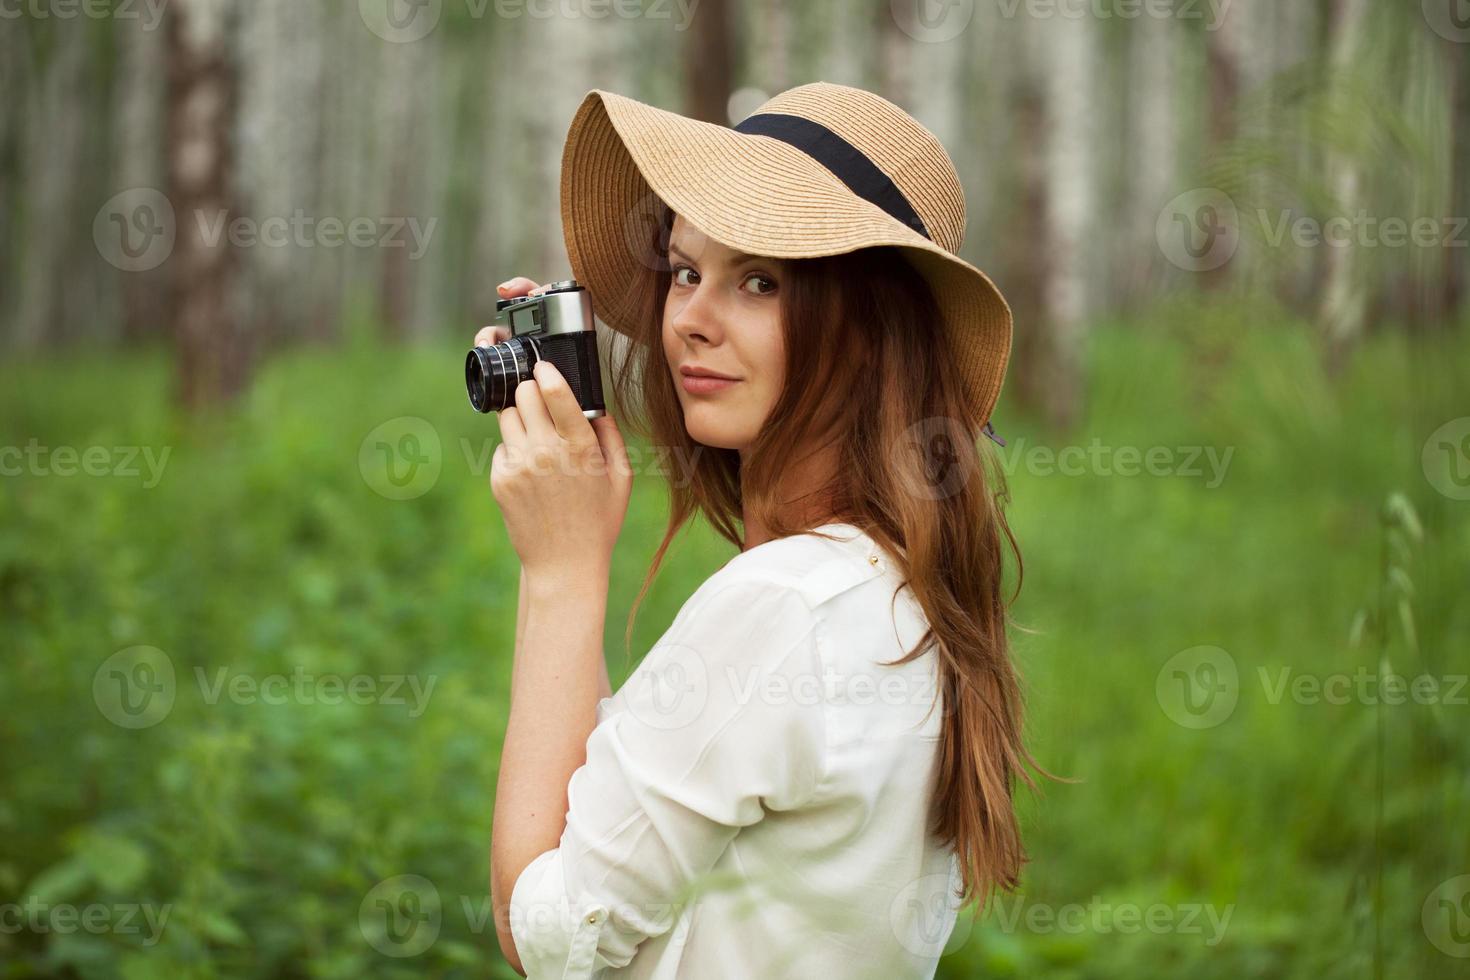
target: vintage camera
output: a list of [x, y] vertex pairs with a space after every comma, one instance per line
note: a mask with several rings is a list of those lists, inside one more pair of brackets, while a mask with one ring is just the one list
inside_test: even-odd
[[511, 338], [493, 346], [473, 348], [468, 354], [465, 369], [467, 391], [472, 408], [481, 413], [497, 412], [515, 404], [514, 393], [518, 383], [532, 378], [532, 369], [537, 360], [546, 359], [555, 365], [568, 382], [587, 419], [604, 416], [605, 411], [593, 313], [588, 292], [573, 279], [548, 284], [541, 294], [497, 301], [497, 324], [510, 327]]

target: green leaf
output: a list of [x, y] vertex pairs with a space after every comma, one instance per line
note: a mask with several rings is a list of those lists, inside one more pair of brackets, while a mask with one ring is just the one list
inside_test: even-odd
[[1349, 644], [1353, 649], [1361, 648], [1363, 639], [1369, 620], [1369, 615], [1366, 609], [1359, 609], [1355, 616], [1350, 627], [1348, 639]]
[[75, 932], [54, 932], [49, 934], [46, 962], [53, 967], [69, 967], [81, 976], [109, 975], [107, 970], [117, 949], [104, 938], [79, 930]]
[[979, 955], [989, 974], [1003, 976], [1016, 974], [1029, 958], [1028, 953], [1022, 940], [1008, 931], [986, 929], [982, 934]]
[[1416, 629], [1411, 605], [1407, 599], [1400, 599], [1398, 606], [1399, 617], [1404, 639], [1410, 650], [1417, 652], [1418, 648]]
[[1422, 541], [1423, 535], [1422, 525], [1412, 504], [1402, 492], [1394, 492], [1389, 495], [1387, 502], [1388, 515], [1394, 524], [1403, 528], [1412, 541], [1418, 542]]
[[1389, 560], [1391, 565], [1398, 567], [1408, 567], [1412, 562], [1412, 552], [1402, 534], [1394, 530], [1390, 530], [1387, 535], [1388, 544], [1391, 554]]
[[26, 897], [34, 896], [40, 901], [50, 905], [66, 902], [84, 892], [93, 881], [93, 870], [89, 863], [78, 856], [72, 856], [51, 866], [34, 878], [25, 890]]
[[120, 974], [123, 980], [171, 980], [180, 974], [179, 964], [169, 959], [161, 957], [157, 949], [143, 951], [129, 951], [120, 958]]
[[78, 850], [78, 856], [87, 863], [93, 874], [106, 890], [113, 892], [126, 892], [131, 890], [144, 878], [149, 866], [148, 855], [143, 848], [131, 840], [123, 837], [98, 833], [92, 833], [85, 836]]
[[211, 941], [230, 946], [246, 946], [250, 944], [249, 936], [237, 923], [226, 914], [216, 911], [206, 911], [195, 920], [202, 934]]
[[1415, 593], [1413, 582], [1402, 568], [1394, 567], [1389, 570], [1388, 579], [1390, 587], [1406, 597], [1412, 597]]
[[483, 963], [486, 957], [486, 952], [482, 949], [471, 944], [460, 941], [450, 940], [444, 940], [436, 943], [436, 952], [447, 961], [471, 966]]

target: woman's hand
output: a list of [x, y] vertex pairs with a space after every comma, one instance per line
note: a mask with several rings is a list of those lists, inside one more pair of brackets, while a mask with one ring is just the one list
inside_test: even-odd
[[[531, 588], [543, 583], [555, 586], [590, 578], [605, 584], [610, 569], [612, 553], [624, 519], [632, 488], [632, 472], [623, 438], [611, 415], [588, 421], [564, 377], [549, 361], [537, 362], [533, 380], [520, 383], [514, 393], [515, 405], [499, 412], [501, 440], [492, 457], [490, 485]], [[525, 277], [517, 277], [499, 286], [500, 298], [536, 294], [541, 288]], [[506, 327], [485, 327], [475, 337], [477, 347], [509, 339]]]

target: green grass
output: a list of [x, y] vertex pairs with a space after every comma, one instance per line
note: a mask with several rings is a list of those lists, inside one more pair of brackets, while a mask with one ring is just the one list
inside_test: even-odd
[[[268, 364], [238, 408], [207, 420], [180, 420], [168, 408], [171, 365], [161, 354], [59, 357], [0, 365], [0, 446], [170, 448], [162, 479], [29, 472], [0, 478], [0, 749], [0, 896], [116, 911], [132, 902], [170, 910], [160, 941], [144, 947], [148, 932], [0, 930], [0, 976], [156, 977], [513, 975], [500, 961], [486, 909], [486, 845], [507, 694], [517, 569], [486, 481], [496, 425], [468, 411], [458, 379], [460, 346], [422, 350], [295, 351]], [[962, 919], [941, 977], [1372, 977], [1376, 947], [1388, 977], [1459, 976], [1470, 966], [1432, 946], [1420, 918], [1431, 890], [1470, 867], [1470, 706], [1273, 703], [1258, 671], [1328, 676], [1376, 669], [1379, 651], [1349, 644], [1349, 626], [1380, 580], [1381, 504], [1395, 490], [1411, 498], [1427, 530], [1410, 567], [1418, 649], [1395, 638], [1384, 655], [1398, 673], [1442, 676], [1469, 672], [1470, 504], [1437, 494], [1421, 470], [1420, 447], [1439, 424], [1469, 414], [1470, 347], [1463, 342], [1374, 339], [1344, 379], [1323, 378], [1305, 330], [1273, 311], [1185, 307], [1096, 331], [1088, 421], [1077, 433], [1052, 434], [1003, 406], [1014, 524], [1027, 558], [1017, 649], [1029, 682], [1032, 741], [1044, 765], [1081, 782], [1050, 785], [1024, 808], [1031, 861], [1021, 892], [974, 925]], [[434, 680], [425, 711], [408, 704], [209, 703], [195, 670], [207, 678], [307, 674]], [[1160, 670], [1177, 653], [1203, 644], [1226, 650], [1238, 669], [1237, 707], [1220, 725], [1196, 730], [1174, 723], [1155, 693]], [[440, 895], [440, 936], [421, 956], [392, 959], [372, 947], [358, 917], [375, 884], [410, 873], [430, 879]], [[93, 682], [110, 655], [141, 644], [163, 651], [177, 676], [168, 716], [136, 731], [113, 724], [98, 705]], [[615, 686], [633, 667], [622, 655], [623, 622], [664, 524], [660, 477], [642, 474], [618, 550], [606, 641]], [[1224, 477], [1045, 472], [1034, 450], [1092, 443], [1168, 450], [1175, 470], [1196, 446], [1232, 452]], [[362, 443], [380, 423], [422, 417], [439, 441], [437, 481], [413, 500], [387, 499]], [[681, 537], [638, 620], [633, 657], [653, 644], [686, 598], [729, 554], [703, 526]], [[1380, 806], [1375, 785], [1380, 722], [1385, 789]], [[1229, 917], [1214, 943], [1210, 914]]]

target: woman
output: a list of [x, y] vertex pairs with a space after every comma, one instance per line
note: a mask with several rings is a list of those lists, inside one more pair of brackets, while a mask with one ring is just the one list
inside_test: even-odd
[[[1010, 309], [985, 275], [956, 256], [964, 230], [963, 195], [950, 158], [930, 133], [895, 105], [858, 89], [818, 82], [781, 93], [733, 129], [686, 119], [604, 91], [590, 92], [571, 123], [562, 162], [562, 219], [571, 265], [604, 322], [630, 338], [614, 368], [615, 403], [653, 443], [695, 461], [689, 482], [671, 487], [671, 520], [643, 587], [645, 592], [675, 532], [698, 512], [741, 550], [690, 597], [667, 632], [614, 697], [601, 649], [610, 561], [632, 488], [627, 453], [612, 415], [587, 422], [557, 369], [543, 361], [504, 413], [490, 481], [523, 569], [509, 720], [499, 774], [492, 844], [492, 885], [501, 949], [520, 973], [534, 977], [681, 977], [932, 976], [962, 902], [1015, 886], [1024, 857], [1011, 793], [1017, 777], [1029, 782], [1017, 678], [1007, 651], [1002, 577], [1008, 530], [976, 443], [989, 427], [1010, 347]], [[523, 295], [536, 285], [521, 277], [500, 286], [501, 296]]]

